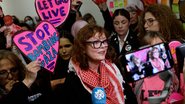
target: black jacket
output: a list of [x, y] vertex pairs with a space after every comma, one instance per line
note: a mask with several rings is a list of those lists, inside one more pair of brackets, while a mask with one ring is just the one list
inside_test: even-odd
[[109, 44], [114, 48], [117, 55], [118, 62], [115, 64], [120, 68], [118, 69], [122, 69], [120, 71], [125, 79], [126, 81], [126, 77], [125, 72], [123, 69], [125, 68], [124, 64], [125, 66], [126, 61], [125, 57], [124, 57], [126, 53], [133, 51], [137, 49], [139, 49], [140, 45], [137, 34], [135, 33], [137, 32], [133, 32], [132, 29], [129, 29], [129, 31], [128, 35], [124, 44], [121, 52], [120, 53], [119, 49], [120, 51], [119, 46], [118, 34], [115, 32], [113, 24], [113, 21], [108, 9], [105, 11], [101, 11], [102, 14], [105, 21], [105, 23], [104, 27], [110, 34], [109, 39], [110, 43]]
[[53, 99], [49, 99], [51, 98], [51, 88], [49, 80], [48, 72], [44, 72], [47, 70], [45, 69], [38, 71], [38, 75], [36, 81], [32, 84], [30, 88], [29, 88], [22, 82], [21, 81], [14, 84], [13, 87], [9, 93], [5, 94], [4, 94], [2, 98], [0, 98], [0, 104], [52, 104], [51, 101]]
[[65, 86], [64, 85], [65, 93], [64, 91], [65, 95], [64, 98], [61, 98], [61, 101], [65, 101], [60, 103], [65, 104], [92, 104], [91, 95], [84, 87], [81, 82], [79, 78], [74, 72], [70, 72], [67, 76], [64, 84]]
[[129, 30], [129, 32], [125, 42], [121, 51], [120, 53], [119, 44], [118, 35], [116, 33], [112, 33], [110, 37], [109, 36], [110, 40], [110, 45], [113, 46], [113, 47], [115, 50], [119, 58], [120, 55], [124, 55], [129, 52], [133, 51], [137, 49], [139, 49], [140, 45], [138, 40], [137, 33], [136, 35], [133, 31]]
[[21, 82], [17, 82], [19, 83], [16, 83], [10, 92], [0, 100], [0, 104], [49, 104], [46, 98], [46, 97], [42, 92], [34, 93], [31, 92], [30, 89], [26, 88], [28, 87], [26, 86]]

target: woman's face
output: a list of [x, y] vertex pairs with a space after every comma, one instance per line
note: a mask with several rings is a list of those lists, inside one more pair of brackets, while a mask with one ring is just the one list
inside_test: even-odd
[[126, 35], [129, 28], [130, 23], [129, 22], [127, 18], [123, 16], [119, 15], [115, 17], [113, 21], [113, 23], [115, 30], [118, 34], [120, 36], [121, 36], [124, 35], [122, 36]]
[[141, 62], [140, 58], [136, 57], [134, 57], [133, 61], [136, 65], [141, 63]]
[[7, 87], [12, 88], [13, 84], [18, 80], [18, 71], [12, 63], [7, 59], [3, 59], [1, 60], [0, 61], [0, 78], [1, 82], [0, 80], [0, 85]]
[[107, 52], [108, 46], [107, 39], [104, 33], [103, 35], [102, 33], [101, 37], [99, 33], [96, 33], [95, 35], [87, 40], [87, 44], [86, 49], [85, 51], [88, 57], [88, 60], [91, 62], [99, 62], [105, 59], [106, 54]]
[[155, 58], [159, 58], [159, 50], [158, 49], [154, 49], [153, 52], [153, 57]]
[[61, 56], [63, 60], [67, 60], [70, 59], [72, 50], [73, 48], [73, 44], [68, 40], [70, 39], [65, 38], [61, 37], [63, 38], [60, 38], [60, 46], [59, 50], [60, 56]]
[[153, 13], [147, 12], [146, 12], [144, 16], [144, 22], [145, 20], [144, 27], [146, 31], [159, 31], [160, 28], [158, 20], [151, 14]]
[[136, 11], [131, 11], [133, 12], [129, 12], [130, 16], [130, 24], [134, 24], [138, 22], [138, 15]]
[[31, 26], [32, 24], [33, 26], [33, 20], [31, 18], [27, 17], [24, 19], [24, 21], [25, 23]]

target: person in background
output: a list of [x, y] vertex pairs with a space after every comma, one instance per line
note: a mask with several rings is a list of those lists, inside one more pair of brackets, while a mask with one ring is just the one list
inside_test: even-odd
[[0, 28], [0, 32], [2, 32], [6, 31], [6, 33], [4, 33], [4, 34], [6, 38], [6, 48], [12, 48], [13, 42], [12, 42], [14, 34], [18, 31], [21, 30], [21, 27], [13, 23], [13, 19], [12, 16], [8, 15], [6, 15], [6, 17], [5, 15], [3, 19], [5, 24], [5, 25]]
[[[162, 92], [165, 85], [165, 81], [163, 80], [159, 77], [160, 73], [153, 76], [151, 76], [137, 82], [136, 83], [134, 93], [135, 91], [138, 101], [139, 104], [149, 104], [149, 102], [148, 98], [150, 97], [161, 96], [161, 92]], [[161, 34], [159, 32], [147, 31], [146, 35], [143, 38], [142, 42], [146, 44], [144, 45], [153, 45], [158, 44], [163, 42], [167, 42], [165, 41], [165, 37]], [[175, 73], [174, 72], [174, 68], [170, 69], [170, 70], [162, 72], [168, 74], [168, 71], [169, 71], [173, 74], [171, 78], [171, 85], [169, 89], [169, 92], [167, 92], [169, 95], [169, 97], [172, 92], [178, 92], [179, 85], [179, 81]], [[163, 98], [161, 104], [165, 103], [168, 99], [168, 97], [164, 97], [164, 100]], [[150, 59], [151, 55], [151, 51], [149, 55], [149, 61]], [[160, 93], [155, 93], [152, 91], [158, 92]], [[165, 66], [162, 66], [163, 68], [160, 69], [164, 69], [164, 67]], [[163, 65], [163, 62], [162, 63]]]
[[56, 104], [61, 101], [61, 97], [62, 99], [64, 95], [64, 85], [65, 79], [68, 73], [67, 74], [68, 69], [69, 61], [71, 57], [73, 46], [74, 42], [73, 44], [74, 39], [72, 35], [70, 33], [66, 32], [60, 32], [60, 40], [59, 53], [59, 57], [58, 57], [56, 66], [54, 71], [51, 76], [51, 84], [53, 91], [54, 97], [53, 95], [54, 100], [53, 100], [54, 102], [52, 103]]
[[139, 80], [137, 79], [143, 78], [145, 73], [144, 72], [144, 68], [145, 68], [143, 64], [145, 63], [143, 62], [142, 61], [142, 60], [136, 56], [135, 55], [131, 55], [130, 58], [131, 63], [132, 61], [133, 66], [130, 71], [132, 75], [132, 78], [135, 80]]
[[24, 22], [30, 26], [32, 31], [33, 30], [34, 30], [36, 25], [33, 18], [30, 16], [25, 16], [24, 18]]
[[[178, 20], [176, 16], [168, 6], [159, 4], [154, 4], [149, 6], [148, 6], [143, 12], [141, 16], [141, 20], [139, 22], [139, 29], [140, 33], [139, 37], [141, 37], [138, 39], [143, 39], [143, 38], [147, 32], [148, 31], [156, 31], [161, 33], [164, 38], [166, 42], [170, 42], [172, 40], [177, 40], [183, 42], [185, 39], [185, 32], [183, 28], [182, 23]], [[140, 41], [141, 44], [144, 45], [143, 42], [144, 41]]]
[[161, 54], [160, 50], [156, 47], [153, 47], [150, 54], [150, 59], [149, 60], [151, 63], [154, 69], [153, 68], [153, 73], [156, 73], [165, 69], [165, 65], [160, 55], [161, 55]]
[[82, 4], [82, 3], [80, 0], [79, 2], [75, 0], [73, 0], [72, 3], [71, 8], [69, 12], [68, 16], [65, 21], [65, 22], [61, 24], [61, 25], [57, 27], [58, 32], [59, 31], [63, 30], [69, 32], [69, 34], [72, 30], [71, 31], [72, 26], [77, 20], [81, 20], [82, 18], [82, 16], [80, 10], [79, 10]]
[[[137, 34], [135, 34], [129, 26], [130, 26], [130, 15], [128, 11], [122, 8], [123, 9], [116, 9], [113, 14], [111, 18], [106, 2], [103, 3], [97, 4], [97, 5], [101, 11], [102, 14], [105, 21], [104, 28], [110, 33], [109, 40], [110, 41], [109, 44], [113, 46], [117, 55], [118, 61], [119, 59], [119, 66], [117, 63], [118, 67], [123, 68], [123, 63], [124, 63], [126, 59], [123, 57], [125, 53], [132, 51], [139, 48], [140, 44], [138, 40]], [[121, 70], [123, 75], [126, 81], [126, 76], [124, 70]]]
[[14, 24], [19, 25], [20, 24], [20, 20], [14, 15], [12, 15], [13, 21]]
[[88, 24], [86, 21], [82, 20], [77, 20], [77, 22], [76, 20], [72, 26], [71, 31], [71, 35], [72, 33], [73, 37], [77, 37], [76, 36], [80, 29], [84, 27], [84, 26]]
[[23, 30], [31, 30], [31, 27], [27, 24], [23, 22], [24, 23], [20, 23], [19, 25], [22, 29]]
[[85, 13], [87, 14], [83, 14], [85, 15], [81, 18], [84, 20], [88, 23], [91, 24], [96, 24], [96, 21], [93, 15], [89, 13]]
[[79, 20], [83, 19], [82, 18], [82, 15], [79, 9], [77, 12], [76, 10], [76, 21]]
[[[2, 49], [6, 49], [6, 37], [4, 36], [4, 32], [0, 32], [0, 51]], [[4, 15], [2, 7], [0, 5], [0, 27], [4, 26], [4, 20], [3, 22]]]
[[[39, 61], [34, 61], [25, 66], [21, 61], [13, 52], [6, 50], [0, 50], [0, 92], [0, 103], [3, 104], [45, 104], [49, 104], [48, 99], [45, 94], [47, 94], [47, 92], [43, 93], [42, 90], [38, 90], [35, 86], [35, 88], [33, 88], [34, 83], [35, 83], [39, 73], [37, 73], [41, 70]], [[43, 86], [46, 87], [48, 86]]]
[[[144, 11], [141, 16], [141, 18], [139, 28], [140, 33], [139, 37], [141, 37], [138, 39], [141, 39], [140, 42], [142, 45], [146, 45], [142, 42], [144, 42], [142, 39], [144, 38], [148, 31], [153, 31], [161, 33], [162, 34], [158, 36], [159, 38], [158, 42], [156, 39], [158, 38], [155, 38], [155, 41], [152, 42], [158, 43], [159, 41], [168, 42], [172, 41], [173, 40], [179, 41], [183, 43], [185, 39], [185, 31], [183, 28], [182, 23], [178, 20], [176, 16], [168, 6], [159, 4], [154, 4], [149, 6], [144, 10]], [[179, 74], [179, 70], [176, 63], [174, 66], [173, 70], [177, 77], [180, 78], [180, 76], [182, 73], [181, 71]], [[178, 83], [178, 81], [177, 81], [173, 83]], [[150, 43], [150, 42], [148, 43], [153, 44], [155, 43]], [[178, 80], [180, 80], [179, 78]]]
[[135, 4], [131, 5], [127, 5], [126, 8], [126, 9], [130, 14], [130, 29], [132, 29], [132, 31], [136, 32], [137, 35], [139, 32], [138, 28], [139, 18], [140, 15], [143, 10], [141, 10], [136, 6], [138, 5], [133, 5]]
[[131, 74], [131, 75], [135, 81], [139, 79], [153, 75], [153, 67], [151, 63], [151, 62], [146, 59], [146, 61], [141, 59], [143, 58], [142, 57], [138, 57], [138, 56], [133, 54], [133, 55], [130, 56], [130, 64], [129, 62], [130, 66], [129, 64], [130, 69], [130, 73], [127, 74]]
[[15, 32], [19, 32], [22, 28], [19, 26], [13, 23], [13, 19], [12, 16], [8, 15], [7, 15], [5, 16], [4, 17], [4, 21], [5, 25], [0, 28], [0, 32], [4, 32], [4, 36], [6, 37], [6, 49], [9, 50], [13, 51], [22, 61], [25, 65], [26, 63], [20, 51], [20, 49], [19, 51], [13, 42], [13, 36], [17, 33]]
[[76, 11], [72, 10], [70, 10], [68, 16], [64, 22], [65, 23], [63, 23], [59, 26], [57, 28], [58, 31], [62, 31], [60, 30], [66, 31], [70, 33], [71, 32], [71, 28], [74, 23], [76, 20]]
[[124, 82], [119, 70], [118, 69], [115, 64], [113, 64], [114, 53], [112, 51], [114, 50], [108, 50], [112, 48], [110, 47], [109, 47], [107, 39], [108, 39], [106, 31], [101, 27], [96, 25], [86, 25], [79, 31], [75, 39], [74, 40], [74, 49], [72, 54], [72, 58], [70, 59], [68, 76], [66, 77], [65, 84], [65, 98], [66, 103], [71, 104], [92, 104], [91, 93], [92, 95], [92, 90], [97, 87], [101, 87], [105, 89], [106, 97], [106, 104], [124, 104], [124, 93], [122, 83]]
[[0, 5], [0, 27], [4, 25], [3, 16], [4, 18], [4, 13], [2, 7]]
[[183, 24], [184, 30], [185, 28], [185, 1], [183, 0], [179, 0], [179, 4], [178, 2], [179, 6], [179, 11], [180, 19]]

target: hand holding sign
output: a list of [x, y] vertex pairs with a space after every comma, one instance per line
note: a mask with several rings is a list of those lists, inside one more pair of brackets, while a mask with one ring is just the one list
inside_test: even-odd
[[33, 61], [37, 60], [40, 61], [41, 61], [41, 66], [50, 71], [53, 72], [56, 64], [56, 62], [58, 55], [59, 43], [59, 39], [58, 34], [54, 26], [48, 22], [44, 21], [37, 26], [35, 32], [29, 31], [25, 31], [18, 34], [13, 37], [13, 40], [15, 44], [27, 57]]
[[69, 0], [35, 0], [35, 5], [37, 12], [41, 19], [42, 20], [46, 20], [48, 21], [56, 27], [63, 23], [66, 19], [69, 13], [71, 1]]

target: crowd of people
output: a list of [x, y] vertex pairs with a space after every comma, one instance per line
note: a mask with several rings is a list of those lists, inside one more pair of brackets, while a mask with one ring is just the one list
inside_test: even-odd
[[[135, 56], [131, 56], [129, 60], [133, 62], [133, 75], [131, 75], [136, 81], [130, 82], [130, 74], [127, 73], [126, 65], [127, 59], [125, 58], [125, 54], [137, 50], [146, 45], [151, 46], [160, 43], [167, 43], [173, 40], [177, 40], [184, 44], [185, 38], [185, 30], [183, 27], [182, 22], [178, 19], [169, 6], [160, 4], [152, 4], [143, 6], [143, 10], [139, 9], [136, 5], [129, 5], [124, 8], [116, 9], [112, 16], [110, 13], [106, 1], [98, 3], [93, 0], [94, 4], [98, 7], [101, 12], [105, 22], [104, 26], [99, 26], [92, 14], [88, 13], [82, 15], [79, 8], [75, 9], [76, 8], [71, 9], [65, 22], [56, 28], [59, 35], [59, 51], [57, 61], [54, 72], [50, 72], [41, 67], [39, 61], [31, 61], [19, 51], [12, 41], [13, 35], [23, 30], [29, 30], [34, 31], [38, 23], [30, 16], [26, 16], [22, 22], [14, 15], [4, 15], [2, 7], [0, 10], [0, 88], [0, 104], [56, 104], [60, 103], [65, 104], [93, 104], [92, 93], [95, 88], [100, 87], [104, 89], [106, 96], [106, 104], [165, 104], [171, 102], [171, 94], [176, 93], [183, 98], [178, 102], [183, 102], [185, 86], [184, 79], [177, 76], [178, 68], [177, 63], [169, 70], [154, 75], [152, 74], [165, 69], [169, 64], [165, 58], [162, 58], [161, 52], [158, 48], [154, 47], [147, 54], [149, 63], [144, 63]], [[170, 80], [170, 85], [166, 87], [167, 80]], [[162, 76], [169, 76], [165, 80], [160, 77]], [[165, 90], [168, 89], [165, 96], [162, 91]], [[185, 76], [182, 71], [179, 75]], [[85, 4], [79, 2], [80, 6]], [[144, 79], [145, 73], [147, 77]], [[140, 81], [136, 79], [141, 78]]]

